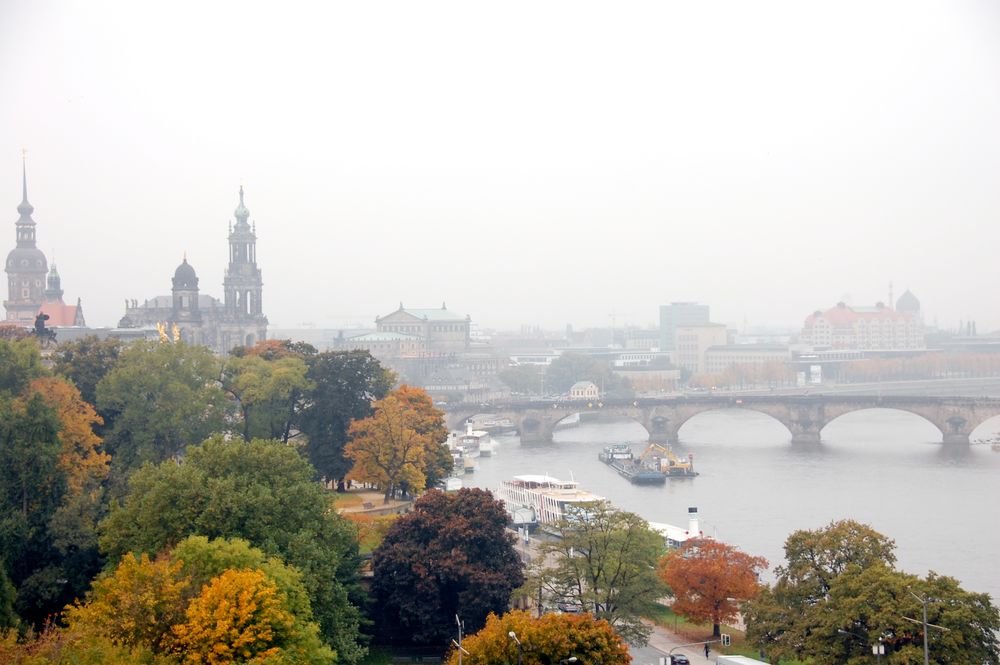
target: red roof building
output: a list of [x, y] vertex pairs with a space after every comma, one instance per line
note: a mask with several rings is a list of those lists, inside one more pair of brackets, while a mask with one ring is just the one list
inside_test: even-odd
[[70, 327], [85, 327], [86, 323], [83, 316], [82, 307], [79, 297], [76, 305], [68, 305], [64, 303], [62, 296], [61, 281], [54, 262], [47, 277], [47, 287], [44, 292], [44, 299], [36, 314], [45, 314], [49, 317], [45, 322], [47, 328]]
[[837, 349], [890, 350], [917, 350], [926, 348], [923, 323], [918, 309], [893, 309], [880, 302], [874, 307], [852, 307], [842, 302], [825, 311], [817, 311], [805, 319], [800, 342], [813, 346]]

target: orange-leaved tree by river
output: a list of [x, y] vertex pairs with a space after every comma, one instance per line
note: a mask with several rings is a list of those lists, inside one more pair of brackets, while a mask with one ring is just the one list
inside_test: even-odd
[[402, 386], [392, 392], [385, 398], [374, 403], [374, 415], [352, 423], [349, 432], [350, 440], [345, 449], [345, 456], [355, 463], [347, 477], [353, 480], [375, 483], [384, 489], [386, 503], [399, 488], [418, 493], [425, 488], [429, 476], [440, 477], [441, 455], [447, 435], [443, 422], [443, 414], [435, 408], [425, 392], [417, 388]]
[[760, 589], [758, 574], [769, 565], [766, 559], [741, 552], [736, 547], [711, 539], [690, 539], [680, 547], [667, 553], [659, 562], [659, 576], [669, 585], [675, 599], [672, 607], [675, 613], [700, 622], [710, 621], [713, 625], [713, 636], [720, 636], [720, 623], [732, 620], [738, 616], [741, 602], [755, 597]]

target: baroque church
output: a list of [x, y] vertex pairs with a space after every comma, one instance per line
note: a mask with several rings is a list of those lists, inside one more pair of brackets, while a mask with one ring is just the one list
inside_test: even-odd
[[48, 327], [86, 326], [79, 298], [76, 305], [67, 305], [63, 300], [61, 281], [54, 262], [48, 269], [46, 255], [36, 246], [36, 223], [32, 217], [35, 208], [29, 203], [27, 195], [26, 168], [22, 159], [22, 200], [17, 209], [20, 218], [16, 221], [16, 247], [8, 253], [5, 265], [8, 281], [8, 297], [4, 302], [7, 323], [25, 326], [33, 325], [38, 315], [44, 315]]
[[223, 301], [200, 292], [198, 275], [185, 256], [173, 275], [171, 295], [154, 297], [143, 301], [127, 300], [125, 314], [119, 323], [119, 328], [140, 328], [160, 325], [171, 331], [176, 328], [181, 339], [188, 343], [205, 345], [224, 357], [236, 346], [249, 346], [266, 339], [267, 319], [262, 312], [262, 275], [256, 261], [256, 229], [248, 222], [250, 214], [244, 203], [244, 193], [241, 185], [239, 192], [239, 203], [234, 213], [237, 222], [229, 226], [229, 263], [225, 273]]

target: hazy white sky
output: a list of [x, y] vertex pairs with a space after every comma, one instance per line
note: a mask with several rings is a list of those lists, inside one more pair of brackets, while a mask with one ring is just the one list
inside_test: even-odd
[[889, 280], [920, 297], [928, 321], [951, 327], [975, 317], [980, 332], [1000, 327], [1000, 260], [1000, 2], [934, 2], [454, 2], [259, 3], [0, 0], [0, 254], [12, 248], [20, 191], [21, 147], [28, 148], [29, 197], [36, 209], [39, 245], [58, 265], [68, 301], [82, 296], [88, 324], [115, 325], [126, 299], [166, 294], [184, 251], [199, 274], [202, 292], [221, 297], [227, 230], [241, 180], [258, 234], [258, 257], [265, 279], [264, 304], [272, 326], [367, 324], [398, 306], [448, 306], [486, 327], [593, 325], [654, 323], [660, 303], [694, 299], [711, 305], [714, 320], [732, 324], [799, 325], [807, 314], [843, 298], [860, 305], [887, 298]]

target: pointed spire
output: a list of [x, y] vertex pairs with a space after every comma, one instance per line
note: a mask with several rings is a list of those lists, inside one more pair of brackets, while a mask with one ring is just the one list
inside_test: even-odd
[[27, 195], [26, 172], [26, 151], [22, 149], [22, 200], [17, 209], [20, 216], [20, 221], [25, 222], [33, 222], [31, 216], [34, 210], [33, 206], [28, 201]]
[[244, 201], [244, 191], [241, 183], [239, 191], [239, 204], [235, 210], [234, 214], [238, 221], [238, 225], [241, 224], [245, 225], [249, 217], [250, 213], [246, 207]]

